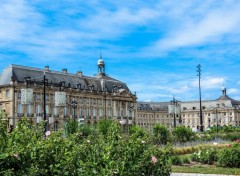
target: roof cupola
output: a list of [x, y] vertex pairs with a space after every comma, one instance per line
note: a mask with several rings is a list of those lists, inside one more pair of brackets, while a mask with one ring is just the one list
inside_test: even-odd
[[105, 75], [105, 64], [102, 58], [102, 56], [100, 53], [100, 57], [97, 63], [98, 69], [98, 75]]

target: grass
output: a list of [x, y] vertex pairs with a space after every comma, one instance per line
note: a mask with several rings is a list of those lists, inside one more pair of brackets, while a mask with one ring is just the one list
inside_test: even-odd
[[230, 175], [228, 174], [235, 175], [240, 175], [240, 168], [227, 168], [212, 166], [190, 166], [192, 167], [186, 166], [172, 166], [172, 172], [181, 173], [194, 173], [211, 174], [221, 174]]

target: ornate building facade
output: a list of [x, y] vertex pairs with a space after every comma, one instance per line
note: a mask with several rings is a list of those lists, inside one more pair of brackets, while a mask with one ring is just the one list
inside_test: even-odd
[[[167, 102], [138, 102], [138, 106], [136, 120], [136, 124], [152, 132], [153, 126], [157, 124], [161, 124], [167, 126], [170, 130], [179, 125], [183, 125], [190, 128], [194, 131], [199, 131], [200, 121], [200, 116], [199, 118], [200, 110], [200, 105], [199, 101], [188, 101], [182, 102], [174, 100]], [[222, 95], [218, 99], [214, 100], [206, 100], [202, 101], [203, 126], [203, 129], [206, 130], [211, 127], [216, 126], [220, 127], [225, 125], [228, 126], [240, 126], [240, 101], [234, 100], [228, 96], [226, 88], [222, 88]]]
[[[105, 74], [105, 64], [101, 57], [97, 62], [98, 74], [93, 77], [83, 75], [81, 71], [77, 72], [76, 74], [68, 73], [66, 68], [61, 71], [63, 72], [50, 70], [49, 65], [42, 69], [16, 65], [11, 65], [5, 68], [0, 77], [0, 109], [5, 110], [8, 118], [9, 125], [15, 126], [20, 119], [25, 116], [32, 119], [33, 123], [38, 123], [45, 118], [49, 121], [48, 130], [56, 130], [62, 126], [67, 119], [73, 119], [87, 123], [97, 123], [98, 120], [108, 118], [120, 121], [124, 125], [131, 125], [135, 119], [136, 113], [136, 95], [131, 93], [129, 89], [125, 83], [116, 79], [112, 78]], [[32, 91], [30, 102], [24, 102], [23, 99], [27, 97], [26, 91]], [[61, 106], [57, 101], [62, 98], [66, 101]], [[63, 97], [57, 97], [61, 95]]]
[[[202, 101], [203, 126], [204, 131], [205, 130], [211, 127], [216, 126], [240, 126], [240, 101], [235, 100], [231, 98], [227, 95], [227, 91], [225, 87], [222, 90], [222, 94], [218, 99], [214, 100]], [[199, 112], [200, 110], [199, 101], [190, 101], [186, 102], [182, 102], [181, 105], [181, 111], [182, 121], [183, 125], [184, 125], [191, 128], [195, 131], [199, 131], [200, 121]]]

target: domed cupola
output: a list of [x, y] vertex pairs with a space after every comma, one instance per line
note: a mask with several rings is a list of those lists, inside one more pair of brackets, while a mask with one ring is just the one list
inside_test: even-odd
[[98, 75], [105, 75], [105, 64], [103, 58], [102, 60], [102, 55], [100, 55], [100, 58], [97, 63], [98, 69]]

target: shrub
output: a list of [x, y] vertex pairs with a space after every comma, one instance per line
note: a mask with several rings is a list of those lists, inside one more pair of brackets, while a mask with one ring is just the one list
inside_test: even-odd
[[109, 122], [106, 129], [104, 126], [94, 128], [89, 125], [84, 125], [76, 128], [75, 123], [68, 123], [67, 132], [63, 136], [63, 130], [56, 132], [52, 132], [48, 137], [43, 137], [44, 123], [38, 128], [35, 126], [28, 128], [30, 121], [23, 117], [11, 134], [0, 134], [0, 138], [5, 141], [0, 148], [0, 175], [121, 175], [131, 175], [135, 176], [142, 175], [170, 175], [171, 170], [171, 166], [169, 162], [171, 148], [167, 147], [162, 149], [154, 145], [149, 142], [149, 134], [145, 131], [135, 128], [129, 136], [123, 137], [120, 129], [120, 125], [114, 122]]
[[240, 144], [238, 143], [234, 143], [233, 145], [228, 148], [225, 148], [220, 151], [219, 155], [219, 159], [217, 164], [220, 166], [225, 167], [236, 167], [240, 168]]
[[192, 131], [190, 128], [183, 126], [179, 126], [175, 128], [174, 127], [172, 134], [174, 135], [175, 139], [175, 141], [181, 142], [185, 142], [193, 140], [195, 137], [195, 133], [193, 132]]
[[166, 145], [168, 141], [169, 143], [171, 140], [170, 133], [167, 128], [168, 127], [163, 126], [165, 125], [158, 125], [160, 124], [156, 125], [153, 128], [154, 140], [156, 144], [161, 144]]
[[195, 161], [205, 164], [214, 164], [214, 162], [216, 162], [218, 158], [217, 157], [217, 150], [214, 148], [206, 148], [208, 149], [199, 150], [198, 152], [194, 152], [192, 155], [192, 160]]
[[189, 164], [191, 162], [189, 157], [183, 157], [182, 160], [183, 163]]
[[171, 163], [174, 165], [182, 165], [183, 163], [183, 162], [179, 156], [172, 156], [171, 159]]

